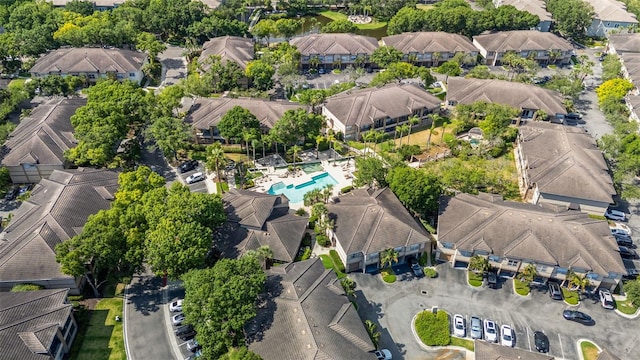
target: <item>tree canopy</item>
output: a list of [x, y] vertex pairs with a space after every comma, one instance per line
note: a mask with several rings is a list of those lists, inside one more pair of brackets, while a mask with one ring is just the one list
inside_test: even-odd
[[391, 189], [398, 198], [405, 206], [416, 214], [424, 218], [437, 212], [439, 198], [443, 191], [443, 187], [437, 175], [409, 167], [402, 166], [391, 169], [387, 176], [387, 180]]
[[190, 271], [183, 276], [185, 291], [185, 297], [183, 307], [186, 318], [186, 323], [192, 324], [197, 332], [197, 340], [202, 346], [203, 358], [218, 358], [228, 352], [230, 348], [244, 345], [244, 325], [257, 314], [257, 298], [262, 291], [266, 280], [266, 276], [258, 259], [254, 256], [244, 256], [238, 259], [221, 259], [211, 268]]
[[273, 76], [275, 73], [275, 68], [270, 64], [261, 60], [254, 60], [248, 63], [245, 71], [245, 75], [252, 80], [252, 82], [255, 88], [265, 91], [271, 89], [273, 86]]
[[390, 46], [380, 46], [374, 50], [370, 57], [371, 62], [375, 63], [381, 67], [385, 68], [391, 64], [401, 61], [403, 57], [403, 53], [400, 51]]
[[218, 127], [221, 136], [222, 136], [226, 139], [238, 142], [242, 141], [244, 133], [251, 133], [257, 136], [260, 131], [260, 123], [255, 116], [248, 110], [239, 106], [235, 106], [225, 114], [219, 122]]
[[546, 8], [551, 13], [555, 23], [554, 28], [564, 36], [571, 38], [579, 38], [583, 36], [587, 28], [591, 25], [594, 14], [594, 10], [592, 6], [586, 2], [581, 0], [546, 0]]

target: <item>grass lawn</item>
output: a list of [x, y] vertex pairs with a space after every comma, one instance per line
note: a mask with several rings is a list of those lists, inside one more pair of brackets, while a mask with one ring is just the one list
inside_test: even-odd
[[580, 346], [582, 354], [584, 360], [596, 360], [599, 352], [597, 347], [592, 342], [586, 341], [580, 342]]
[[337, 266], [329, 255], [321, 254], [323, 255], [320, 255], [321, 260], [325, 269], [333, 269], [335, 273], [336, 272], [338, 280], [346, 277], [346, 275], [344, 272], [340, 271], [338, 266]]
[[517, 279], [514, 279], [514, 285], [516, 293], [522, 296], [527, 296], [530, 292], [530, 288], [528, 284]]
[[464, 339], [452, 336], [450, 338], [450, 345], [452, 346], [456, 346], [463, 347], [471, 351], [474, 351], [474, 343], [472, 340]]
[[633, 305], [630, 301], [631, 300], [616, 300], [616, 309], [617, 309], [621, 312], [628, 315], [632, 315], [636, 313], [638, 309], [638, 307]]
[[[115, 297], [105, 297], [97, 303], [95, 309], [91, 311], [90, 319], [82, 340], [76, 357], [71, 357], [72, 360], [126, 360], [126, 355], [123, 336], [123, 326], [122, 321], [116, 323], [115, 319], [116, 315], [123, 319], [123, 299], [119, 296]], [[115, 293], [119, 293], [118, 288]], [[107, 296], [107, 290], [104, 295]]]
[[12, 79], [8, 85], [8, 88], [18, 87], [22, 87], [25, 83], [27, 79]]
[[448, 314], [444, 311], [440, 310], [434, 315], [432, 311], [424, 310], [417, 315], [414, 325], [416, 332], [423, 343], [429, 346], [445, 346], [450, 344], [452, 339], [450, 335]]
[[[378, 22], [374, 19], [371, 23], [367, 24], [355, 24], [358, 29], [365, 30], [373, 30], [383, 28], [388, 24], [385, 22]], [[338, 12], [332, 11], [324, 11], [319, 13], [321, 15], [333, 21], [344, 20], [348, 20], [348, 16], [344, 14]]]
[[432, 9], [435, 6], [431, 4], [417, 4], [416, 7], [425, 11]]
[[227, 182], [220, 182], [222, 183], [215, 182], [216, 186], [216, 189], [218, 194], [222, 194], [223, 191], [226, 192], [230, 191], [229, 190], [229, 186]]
[[239, 162], [248, 161], [252, 159], [248, 157], [247, 158], [246, 154], [238, 153], [232, 153], [228, 152], [224, 154], [225, 158], [227, 158], [233, 160], [237, 163]]
[[388, 267], [381, 270], [381, 275], [384, 282], [389, 283], [393, 283], [396, 281], [396, 277], [395, 273], [392, 268]]
[[483, 282], [483, 279], [482, 274], [478, 274], [471, 271], [467, 271], [468, 275], [468, 284], [474, 287], [478, 287], [482, 286]]
[[[408, 144], [411, 145], [418, 145], [422, 149], [426, 149], [429, 136], [431, 129], [428, 129], [416, 132], [412, 132], [409, 136], [404, 136], [395, 140], [395, 143], [397, 147]], [[443, 139], [442, 134], [442, 127], [437, 127], [433, 129], [430, 141], [432, 145], [438, 145], [442, 143], [441, 139]], [[452, 129], [445, 129], [445, 134], [452, 132]]]
[[562, 288], [564, 299], [565, 302], [571, 305], [577, 305], [579, 302], [579, 296], [578, 292], [569, 290], [565, 288]]

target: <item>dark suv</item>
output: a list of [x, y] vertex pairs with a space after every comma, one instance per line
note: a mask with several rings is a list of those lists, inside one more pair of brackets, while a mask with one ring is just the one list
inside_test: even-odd
[[175, 335], [179, 337], [181, 340], [185, 341], [190, 339], [194, 337], [196, 333], [192, 326], [190, 325], [179, 326], [175, 331]]
[[554, 282], [548, 282], [549, 296], [554, 300], [563, 300], [563, 294], [561, 289], [558, 283]]
[[198, 165], [198, 161], [196, 160], [188, 160], [179, 165], [178, 170], [180, 173], [184, 173], [195, 169]]

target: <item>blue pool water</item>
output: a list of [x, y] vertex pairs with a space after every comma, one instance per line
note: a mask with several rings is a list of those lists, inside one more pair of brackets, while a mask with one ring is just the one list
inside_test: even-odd
[[284, 194], [289, 199], [291, 203], [298, 203], [303, 202], [304, 194], [315, 189], [320, 189], [329, 184], [335, 185], [338, 183], [332, 176], [325, 172], [312, 177], [310, 181], [295, 186], [291, 185], [286, 186], [281, 182], [273, 184], [268, 191], [268, 194], [275, 195]]

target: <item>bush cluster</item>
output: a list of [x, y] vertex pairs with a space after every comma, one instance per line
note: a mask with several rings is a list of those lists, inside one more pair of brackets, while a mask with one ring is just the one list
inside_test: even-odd
[[431, 311], [426, 310], [419, 313], [415, 321], [415, 329], [422, 342], [426, 345], [431, 346], [445, 346], [450, 344], [449, 320], [447, 312], [439, 311], [435, 314]]

